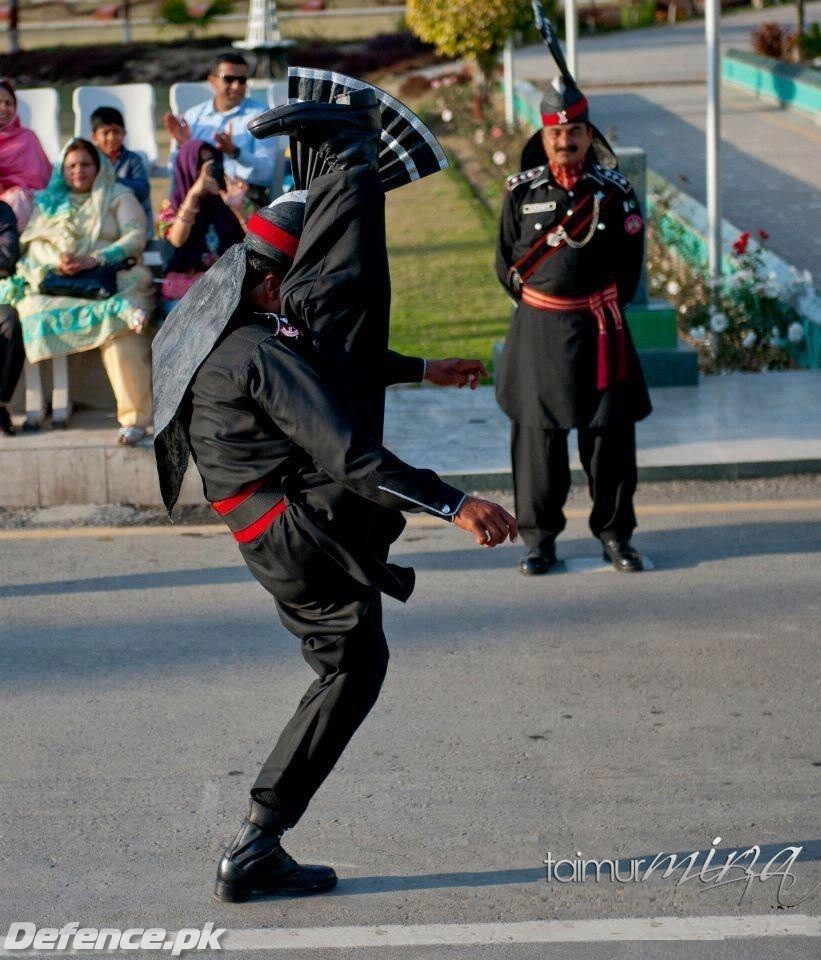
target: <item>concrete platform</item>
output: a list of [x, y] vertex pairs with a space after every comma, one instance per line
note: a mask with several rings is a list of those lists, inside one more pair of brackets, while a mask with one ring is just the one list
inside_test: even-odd
[[[702, 377], [700, 386], [653, 389], [654, 414], [638, 426], [639, 472], [643, 480], [730, 479], [821, 472], [821, 371], [789, 371], [785, 372]], [[0, 507], [49, 507], [75, 503], [159, 505], [160, 499], [149, 438], [134, 448], [116, 446], [116, 422], [113, 415], [92, 412], [76, 414], [70, 429], [0, 437]], [[503, 489], [511, 486], [507, 420], [496, 404], [492, 386], [473, 391], [426, 388], [391, 389], [387, 395], [386, 444], [407, 462], [433, 468], [469, 489]], [[187, 476], [180, 504], [202, 504], [201, 484], [193, 469]], [[579, 460], [574, 454], [573, 468], [580, 477]]]

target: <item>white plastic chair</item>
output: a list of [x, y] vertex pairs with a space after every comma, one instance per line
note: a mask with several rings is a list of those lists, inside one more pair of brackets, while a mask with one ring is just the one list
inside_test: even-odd
[[189, 109], [213, 97], [213, 90], [207, 81], [199, 82], [181, 82], [172, 84], [169, 91], [170, 112], [180, 118]]
[[144, 154], [151, 170], [157, 162], [159, 156], [155, 128], [155, 100], [153, 87], [146, 83], [103, 86], [83, 86], [75, 88], [73, 95], [73, 106], [75, 118], [74, 136], [90, 138], [91, 132], [90, 117], [94, 110], [102, 106], [116, 107], [123, 115], [126, 127], [125, 147]]
[[57, 89], [50, 87], [21, 89], [16, 90], [18, 113], [22, 125], [34, 131], [50, 161], [54, 162], [59, 158], [61, 147], [61, 139], [59, 123], [60, 106]]
[[[181, 82], [173, 84], [169, 91], [169, 102], [171, 112], [180, 118], [189, 109], [207, 100], [213, 99], [213, 91], [209, 82], [205, 81], [197, 82]], [[284, 85], [286, 95], [277, 103], [284, 103], [287, 98], [287, 81], [272, 82], [268, 80], [252, 78], [249, 82], [248, 87], [249, 95], [263, 102], [268, 102], [270, 106], [279, 105], [271, 101], [272, 91], [275, 86]]]

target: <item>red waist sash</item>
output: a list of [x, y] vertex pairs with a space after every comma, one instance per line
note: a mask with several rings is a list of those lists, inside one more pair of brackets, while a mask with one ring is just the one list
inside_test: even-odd
[[287, 501], [281, 490], [273, 486], [266, 476], [247, 485], [230, 497], [211, 503], [213, 508], [227, 524], [235, 539], [241, 543], [249, 542], [259, 537], [287, 507]]
[[[526, 305], [548, 312], [588, 311], [595, 317], [598, 331], [597, 344], [596, 390], [605, 390], [614, 385], [627, 382], [627, 343], [624, 319], [619, 306], [617, 286], [614, 282], [598, 292], [576, 298], [560, 297], [543, 293], [528, 285], [522, 286], [521, 299]], [[615, 365], [612, 358], [613, 349], [610, 332], [611, 325], [615, 335]]]

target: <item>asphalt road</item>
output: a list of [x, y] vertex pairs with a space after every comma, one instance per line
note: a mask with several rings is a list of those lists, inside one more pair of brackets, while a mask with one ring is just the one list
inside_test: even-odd
[[643, 490], [638, 542], [655, 569], [631, 578], [599, 565], [578, 495], [560, 551], [572, 570], [528, 581], [515, 572], [519, 546], [482, 551], [457, 529], [424, 519], [409, 526], [396, 554], [417, 568], [418, 588], [407, 608], [388, 600], [385, 621], [393, 657], [382, 698], [285, 846], [301, 859], [334, 863], [342, 880], [336, 891], [319, 899], [267, 900], [229, 907], [210, 900], [214, 871], [223, 844], [233, 835], [258, 767], [311, 677], [292, 642], [221, 528], [7, 530], [0, 533], [4, 575], [0, 588], [2, 771], [0, 932], [17, 919], [48, 925], [195, 927], [209, 921], [227, 929], [225, 956], [499, 960], [654, 957], [806, 960], [819, 956], [821, 890], [794, 910], [777, 909], [778, 878], [754, 882], [740, 905], [741, 886], [656, 878], [646, 882], [545, 882], [543, 858], [621, 858], [624, 877], [633, 858], [708, 850], [718, 836], [714, 865], [754, 843], [763, 847], [757, 869], [789, 843], [803, 848], [789, 904], [821, 882], [819, 687], [821, 492], [815, 479], [769, 484], [676, 485]]

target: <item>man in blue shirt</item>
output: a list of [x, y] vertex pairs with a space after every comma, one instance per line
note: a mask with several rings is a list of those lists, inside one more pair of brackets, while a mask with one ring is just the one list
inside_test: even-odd
[[246, 96], [249, 72], [247, 62], [241, 54], [231, 51], [218, 55], [210, 66], [208, 80], [214, 92], [214, 97], [187, 110], [181, 119], [168, 112], [163, 119], [164, 126], [178, 145], [192, 138], [201, 139], [213, 144], [223, 154], [225, 174], [230, 178], [245, 181], [249, 184], [249, 195], [254, 202], [265, 203], [273, 179], [276, 147], [272, 141], [254, 139], [247, 130], [248, 122], [267, 110], [268, 104]]

